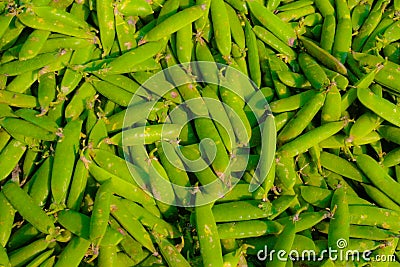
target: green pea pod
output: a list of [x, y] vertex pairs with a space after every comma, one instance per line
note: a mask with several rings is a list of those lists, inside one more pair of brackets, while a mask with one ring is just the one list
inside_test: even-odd
[[7, 254], [6, 249], [4, 247], [0, 247], [0, 265], [7, 267], [11, 267], [11, 262], [10, 264], [9, 258]]
[[48, 198], [50, 192], [50, 188], [51, 170], [53, 160], [52, 157], [48, 157], [42, 164], [33, 175], [31, 179], [33, 179], [33, 182], [29, 190], [29, 194], [32, 198], [35, 204], [39, 206], [43, 206], [45, 205]]
[[103, 51], [102, 56], [107, 56], [110, 52], [115, 36], [115, 31], [114, 12], [113, 5], [112, 1], [102, 0], [96, 0], [96, 5], [98, 21], [99, 22], [100, 38], [102, 46]]
[[[113, 60], [108, 64], [106, 66], [103, 70], [99, 70], [100, 75], [103, 73], [108, 75], [113, 74], [117, 74], [128, 73], [134, 71], [134, 68], [140, 64], [151, 58], [159, 52], [161, 48], [161, 42], [150, 42], [139, 46], [127, 52]], [[129, 67], [126, 66], [129, 64]]]
[[177, 57], [180, 63], [190, 62], [191, 60], [193, 48], [193, 44], [192, 37], [193, 33], [192, 30], [192, 26], [193, 25], [189, 24], [188, 25], [181, 29], [177, 31], [176, 36], [177, 46], [178, 44], [177, 51]]
[[398, 107], [387, 100], [376, 95], [368, 89], [357, 89], [357, 96], [361, 103], [379, 116], [397, 126], [400, 126], [400, 122], [397, 116], [393, 116], [398, 112]]
[[0, 125], [6, 129], [9, 133], [18, 134], [22, 135], [22, 136], [34, 138], [40, 140], [48, 141], [52, 141], [56, 139], [56, 134], [48, 131], [34, 124], [24, 120], [15, 118], [4, 118], [0, 120]]
[[241, 22], [237, 14], [233, 8], [229, 4], [225, 3], [225, 5], [227, 12], [231, 33], [231, 35], [233, 39], [240, 49], [242, 51], [245, 47], [245, 36]]
[[85, 255], [90, 245], [90, 241], [87, 240], [79, 237], [73, 237], [66, 247], [64, 249], [59, 256], [58, 260], [55, 265], [57, 267], [75, 266], [77, 267]]
[[132, 236], [146, 248], [153, 252], [156, 251], [149, 234], [140, 222], [131, 218], [134, 216], [126, 209], [125, 204], [121, 202], [117, 202], [114, 196], [111, 201], [111, 213], [116, 219], [125, 229]]
[[41, 264], [47, 260], [54, 252], [54, 249], [51, 249], [44, 252], [31, 261], [27, 266], [28, 267], [36, 267], [41, 266]]
[[293, 190], [294, 186], [296, 183], [297, 177], [294, 160], [292, 157], [281, 157], [277, 156], [276, 159], [276, 178], [277, 183], [279, 181], [278, 185], [281, 189], [285, 195], [294, 195], [294, 191]]
[[15, 112], [16, 116], [17, 115], [21, 118], [48, 131], [51, 132], [55, 133], [60, 130], [59, 129], [57, 124], [46, 116], [39, 116], [40, 114], [39, 112], [29, 109], [20, 109]]
[[381, 207], [389, 209], [396, 211], [400, 211], [400, 208], [398, 204], [397, 204], [381, 191], [377, 188], [373, 186], [364, 184], [362, 185], [368, 196], [372, 199]]
[[341, 96], [339, 91], [336, 85], [331, 85], [326, 96], [325, 102], [322, 108], [321, 117], [321, 122], [324, 123], [330, 122], [337, 121], [340, 119], [342, 111], [341, 108]]
[[67, 21], [54, 20], [54, 18], [46, 17], [40, 17], [35, 14], [25, 12], [17, 16], [20, 21], [25, 25], [34, 29], [41, 30], [56, 32], [67, 35], [77, 37], [89, 39], [93, 39], [94, 35], [87, 29], [83, 29], [71, 24], [70, 25], [70, 21], [66, 22]]
[[333, 218], [329, 221], [328, 244], [329, 246], [339, 251], [342, 250], [346, 251], [347, 249], [346, 247], [341, 245], [340, 240], [344, 240], [345, 244], [349, 244], [350, 232], [350, 225], [349, 208], [346, 189], [343, 187], [338, 187], [334, 192], [333, 197], [332, 195], [331, 209], [334, 213]]
[[400, 128], [388, 125], [380, 125], [377, 130], [382, 137], [391, 142], [393, 142], [397, 144], [400, 144]]
[[380, 228], [393, 230], [394, 231], [398, 231], [400, 228], [399, 220], [400, 216], [399, 212], [390, 210], [389, 209], [379, 208], [375, 206], [353, 205], [349, 205], [350, 219], [351, 224], [359, 225], [376, 226]]
[[14, 232], [11, 236], [7, 245], [8, 250], [14, 250], [21, 247], [26, 244], [27, 244], [33, 240], [37, 239], [37, 238], [40, 233], [40, 231], [35, 228], [32, 224], [28, 223], [26, 224], [25, 224]]
[[345, 122], [338, 121], [340, 122], [334, 122], [328, 123], [309, 131], [306, 133], [298, 137], [292, 141], [282, 146], [278, 149], [278, 153], [280, 153], [286, 157], [291, 157], [305, 152], [311, 147], [317, 144], [338, 132], [345, 126]]
[[332, 51], [333, 56], [337, 58], [341, 63], [345, 63], [346, 59], [351, 47], [352, 39], [352, 26], [350, 18], [344, 18], [342, 19], [338, 19], [338, 21], [336, 29], [336, 33]]
[[200, 245], [200, 251], [203, 261], [204, 265], [209, 266], [222, 266], [223, 262], [221, 245], [220, 240], [219, 230], [214, 219], [212, 211], [212, 207], [213, 203], [211, 203], [204, 205], [204, 200], [202, 195], [199, 191], [196, 196], [196, 203], [198, 203], [195, 208], [196, 227], [199, 239]]
[[394, 148], [384, 156], [382, 164], [385, 167], [392, 167], [399, 164], [400, 162], [400, 152], [399, 148]]
[[256, 25], [253, 29], [254, 33], [256, 34], [258, 38], [270, 46], [278, 52], [286, 56], [287, 56], [288, 60], [291, 60], [296, 58], [297, 56], [296, 52], [289, 46], [285, 43], [283, 42], [270, 32], [264, 28]]
[[311, 98], [318, 93], [314, 90], [308, 90], [289, 97], [274, 101], [269, 104], [271, 111], [275, 113], [279, 113], [296, 110], [297, 109], [305, 105]]
[[90, 106], [90, 101], [93, 100], [95, 95], [96, 91], [92, 84], [88, 83], [90, 82], [85, 82], [79, 87], [69, 103], [68, 104], [65, 109], [65, 115], [66, 119], [77, 120], [82, 113], [83, 113], [86, 108]]
[[356, 162], [358, 166], [366, 175], [371, 181], [374, 185], [379, 187], [380, 189], [397, 203], [400, 203], [400, 198], [395, 193], [398, 188], [399, 190], [398, 183], [394, 181], [374, 159], [367, 155], [357, 155]]
[[150, 4], [144, 0], [136, 1], [129, 0], [129, 1], [118, 2], [116, 6], [117, 10], [123, 14], [127, 16], [144, 16], [149, 15], [153, 13], [153, 11]]
[[350, 130], [349, 139], [353, 140], [354, 139], [361, 138], [365, 136], [369, 133], [374, 130], [379, 126], [382, 121], [382, 119], [375, 114], [376, 113], [366, 112], [358, 118], [351, 128]]
[[21, 142], [14, 139], [13, 138], [1, 152], [0, 155], [0, 181], [1, 181], [7, 178], [9, 174], [11, 174], [13, 170], [17, 165], [19, 161], [22, 157], [24, 154], [26, 150], [26, 146], [22, 143]]
[[293, 119], [288, 122], [280, 132], [278, 136], [278, 142], [285, 143], [295, 138], [301, 134], [301, 133], [307, 126], [312, 120], [324, 104], [326, 96], [326, 93], [320, 93], [316, 95], [310, 100], [306, 103], [304, 107], [299, 110]]
[[315, 7], [312, 5], [307, 5], [305, 6], [297, 8], [299, 9], [293, 10], [289, 10], [281, 12], [280, 12], [276, 15], [284, 22], [296, 21], [303, 17], [307, 17], [306, 16], [311, 14], [315, 14]]
[[82, 124], [82, 120], [70, 121], [64, 128], [63, 131], [63, 137], [60, 137], [56, 147], [55, 152], [53, 166], [53, 170], [51, 180], [51, 190], [53, 198], [54, 203], [59, 204], [65, 204], [67, 193], [72, 177], [76, 159], [78, 152], [79, 147]]
[[260, 62], [257, 43], [256, 40], [256, 36], [251, 27], [250, 23], [246, 21], [245, 24], [245, 41], [247, 49], [247, 58], [249, 69], [249, 71], [250, 77], [257, 87], [261, 87], [261, 71], [259, 62]]
[[26, 108], [33, 108], [37, 106], [38, 106], [37, 99], [37, 98], [33, 96], [20, 93], [13, 92], [5, 90], [1, 90], [0, 93], [0, 103], [6, 104], [10, 106]]
[[54, 266], [55, 260], [56, 260], [56, 256], [53, 256], [49, 258], [44, 262], [39, 266], [41, 267], [50, 267]]
[[111, 182], [104, 182], [100, 187], [96, 193], [96, 195], [93, 209], [90, 224], [90, 240], [96, 244], [96, 245], [100, 244], [100, 243], [106, 232], [108, 223], [108, 219], [110, 215], [111, 195], [112, 194], [111, 187]]
[[[381, 229], [377, 227], [373, 226], [355, 225], [350, 225], [350, 238], [356, 238], [372, 240], [387, 240], [393, 237], [394, 233], [387, 230]], [[329, 224], [328, 222], [321, 222], [315, 226], [316, 229], [322, 233], [327, 234], [328, 234]]]
[[271, 205], [268, 206], [268, 203], [263, 203], [259, 201], [255, 200], [253, 201], [240, 201], [215, 205], [214, 205], [212, 209], [214, 218], [216, 222], [221, 222], [238, 221], [256, 219], [265, 218], [271, 215]]
[[28, 59], [24, 61], [14, 61], [4, 64], [0, 67], [0, 74], [6, 74], [9, 76], [13, 76], [20, 75], [26, 72], [36, 70], [42, 68], [51, 63], [55, 62], [60, 55], [57, 53], [44, 53], [46, 54], [41, 54], [32, 59]]
[[47, 73], [39, 76], [38, 79], [39, 83], [38, 92], [38, 101], [40, 105], [41, 111], [42, 113], [46, 113], [49, 109], [51, 102], [54, 100], [56, 92], [56, 86], [55, 73], [53, 72], [49, 72]]
[[201, 5], [196, 5], [185, 9], [169, 17], [150, 30], [147, 34], [143, 37], [142, 42], [146, 42], [157, 41], [162, 39], [177, 31], [187, 25], [190, 24], [198, 19], [202, 16], [204, 12], [206, 7]]
[[324, 18], [325, 16], [325, 18], [330, 15], [335, 15], [335, 10], [333, 6], [331, 5], [333, 4], [331, 1], [327, 0], [316, 0], [314, 1], [316, 6], [321, 13]]
[[12, 182], [8, 182], [7, 184], [3, 186], [3, 192], [6, 197], [11, 204], [22, 216], [36, 228], [43, 233], [47, 233], [54, 228], [54, 224], [52, 218], [46, 215], [46, 213], [38, 206], [34, 203], [32, 198], [20, 188], [17, 184]]
[[296, 46], [296, 39], [297, 41], [296, 35], [293, 29], [287, 24], [280, 20], [280, 18], [270, 11], [264, 6], [260, 3], [256, 1], [247, 1], [249, 8], [252, 13], [261, 23], [265, 28], [269, 30], [281, 40], [285, 43], [290, 46]]
[[361, 182], [367, 183], [371, 182], [356, 168], [356, 166], [348, 161], [340, 157], [330, 153], [326, 152], [322, 152], [321, 155], [321, 165], [325, 168], [332, 171], [337, 173], [345, 177]]
[[19, 59], [21, 60], [25, 60], [33, 58], [37, 56], [44, 45], [50, 34], [50, 31], [42, 30], [34, 30], [29, 36], [27, 40], [22, 46], [19, 52]]
[[[293, 223], [289, 223], [284, 226], [284, 227], [282, 231], [279, 235], [279, 237], [273, 248], [274, 248], [275, 251], [290, 251], [293, 245], [295, 237], [295, 224]], [[272, 260], [267, 262], [265, 266], [286, 266], [286, 262], [288, 258], [289, 257], [287, 253], [285, 253], [284, 258], [284, 260], [280, 260], [276, 255], [272, 259]]]
[[281, 82], [288, 86], [301, 89], [307, 89], [311, 87], [311, 86], [310, 82], [306, 79], [306, 77], [301, 74], [289, 71], [278, 71], [276, 72]]
[[183, 256], [177, 248], [166, 239], [155, 233], [154, 232], [153, 236], [156, 242], [157, 243], [161, 253], [166, 261], [169, 265], [169, 266], [184, 267], [188, 267], [192, 266], [189, 263]]
[[326, 74], [319, 64], [309, 55], [305, 53], [300, 53], [298, 58], [299, 62], [299, 64], [305, 75], [310, 82], [313, 87], [318, 90], [322, 90], [326, 88], [330, 83], [330, 82]]
[[0, 221], [2, 226], [0, 229], [0, 244], [4, 247], [6, 246], [10, 237], [14, 220], [15, 212], [14, 208], [12, 206], [6, 198], [2, 192], [0, 194]]
[[26, 246], [15, 251], [9, 256], [10, 262], [12, 266], [26, 266], [29, 261], [35, 258], [35, 256], [36, 256], [42, 252], [47, 249], [47, 248], [51, 242], [46, 240], [45, 238], [42, 238]]

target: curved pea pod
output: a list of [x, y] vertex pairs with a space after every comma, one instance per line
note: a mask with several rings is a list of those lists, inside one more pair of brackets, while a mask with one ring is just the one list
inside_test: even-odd
[[52, 161], [53, 161], [52, 157], [48, 157], [42, 164], [33, 175], [31, 179], [33, 180], [33, 182], [29, 190], [29, 194], [33, 200], [36, 205], [40, 206], [44, 206], [46, 202], [50, 192], [50, 183], [51, 173]]
[[103, 73], [108, 75], [111, 74], [119, 74], [132, 72], [138, 65], [142, 63], [156, 55], [160, 51], [162, 47], [160, 42], [150, 42], [139, 46], [127, 52], [113, 60], [108, 64], [106, 66], [103, 70], [99, 70], [100, 75]]
[[324, 123], [336, 121], [340, 120], [342, 111], [341, 108], [341, 96], [339, 91], [336, 85], [331, 85], [328, 90], [324, 104], [322, 108], [321, 115], [321, 122]]
[[11, 174], [13, 170], [17, 165], [20, 159], [21, 159], [24, 154], [26, 150], [26, 145], [25, 145], [19, 141], [12, 139], [2, 151], [1, 150], [0, 157], [0, 181], [1, 181], [7, 178], [9, 174]]
[[298, 177], [296, 173], [294, 159], [291, 157], [281, 157], [277, 156], [275, 166], [276, 164], [276, 180], [278, 185], [282, 190], [284, 195], [294, 195], [294, 193], [293, 188], [295, 184]]
[[364, 137], [372, 131], [378, 128], [382, 120], [379, 116], [374, 113], [370, 112], [366, 112], [360, 116], [352, 126], [350, 130], [349, 139], [352, 140], [356, 140], [356, 139]]
[[54, 266], [61, 267], [65, 267], [69, 266], [70, 267], [75, 266], [77, 267], [85, 255], [90, 246], [90, 241], [87, 240], [76, 236], [71, 239], [71, 240], [60, 254], [58, 260]]
[[127, 16], [144, 16], [149, 15], [153, 13], [153, 11], [150, 4], [143, 0], [136, 1], [128, 0], [126, 1], [121, 1], [117, 3], [116, 7], [118, 11]]
[[287, 56], [288, 60], [291, 60], [296, 58], [297, 56], [296, 52], [288, 45], [279, 39], [274, 35], [270, 32], [264, 28], [256, 25], [253, 29], [254, 32], [258, 38], [267, 44], [278, 52], [286, 56]]
[[173, 33], [177, 32], [178, 30], [195, 21], [201, 17], [205, 11], [205, 6], [200, 5], [196, 5], [185, 9], [169, 17], [150, 30], [143, 38], [141, 42], [148, 42], [157, 41], [162, 39], [168, 36]]
[[350, 219], [350, 223], [356, 225], [376, 226], [380, 228], [396, 231], [400, 230], [400, 214], [399, 212], [374, 206], [356, 205], [349, 205]]
[[[71, 93], [77, 87], [79, 83], [82, 79], [82, 73], [80, 73], [72, 68], [68, 68], [65, 72], [61, 81], [61, 85], [60, 86], [61, 92], [63, 95], [67, 95]], [[69, 63], [71, 65], [85, 64], [86, 63], [90, 60], [94, 51], [95, 47], [94, 45], [88, 45], [87, 47], [77, 50], [74, 51], [72, 55], [71, 59]]]
[[359, 182], [369, 183], [370, 182], [355, 165], [340, 157], [330, 153], [326, 152], [322, 152], [321, 155], [321, 165], [325, 168], [329, 170], [337, 173], [343, 176]]
[[303, 52], [299, 54], [298, 59], [300, 67], [303, 71], [305, 75], [315, 89], [320, 90], [325, 89], [330, 83], [330, 82], [326, 74], [319, 64], [309, 55]]
[[41, 264], [47, 260], [54, 252], [54, 249], [50, 249], [42, 253], [33, 259], [27, 266], [28, 267], [34, 267], [41, 266]]
[[44, 233], [49, 233], [54, 227], [53, 219], [46, 214], [40, 207], [36, 205], [31, 197], [20, 188], [17, 184], [12, 182], [7, 182], [3, 187], [3, 193], [14, 208], [29, 222], [36, 228], [40, 231]]
[[[35, 138], [39, 140], [49, 141], [53, 141], [56, 137], [55, 131], [54, 133], [50, 132], [43, 128], [36, 125], [25, 120], [14, 118], [4, 118], [0, 120], [0, 125], [9, 132], [15, 134], [19, 134], [24, 136], [29, 137]], [[40, 120], [40, 118], [37, 119]]]
[[15, 112], [16, 115], [25, 120], [49, 132], [55, 133], [59, 131], [58, 125], [56, 123], [46, 116], [40, 116], [39, 117], [40, 113], [34, 110], [30, 109], [20, 109]]
[[14, 218], [15, 214], [15, 210], [6, 198], [2, 192], [0, 192], [0, 222], [2, 226], [0, 229], [0, 245], [5, 248], [7, 244], [10, 237], [13, 226]]
[[339, 19], [337, 25], [335, 38], [333, 46], [332, 51], [333, 56], [337, 58], [342, 64], [346, 61], [347, 55], [349, 52], [351, 47], [352, 37], [352, 24], [350, 19], [348, 18], [342, 18], [344, 19]]
[[249, 70], [250, 77], [256, 85], [258, 87], [260, 87], [261, 83], [261, 72], [260, 63], [259, 65], [260, 60], [258, 52], [258, 48], [256, 40], [256, 36], [251, 27], [250, 23], [246, 21], [245, 24], [245, 36], [247, 51], [247, 58]]
[[233, 39], [240, 49], [241, 50], [245, 48], [245, 36], [241, 22], [239, 19], [238, 15], [236, 12], [229, 4], [225, 3], [225, 5], [227, 12], [231, 33], [231, 35]]
[[[284, 227], [281, 233], [279, 233], [278, 237], [279, 237], [275, 244], [274, 243], [273, 249], [276, 251], [290, 251], [293, 245], [295, 237], [295, 224], [293, 223], [289, 223], [284, 226]], [[267, 262], [265, 266], [286, 266], [288, 260], [290, 261], [288, 254], [285, 253], [284, 258], [284, 260], [279, 259], [282, 255], [279, 258], [275, 255], [272, 259], [272, 260]]]
[[311, 14], [315, 14], [315, 7], [312, 5], [307, 5], [305, 6], [297, 8], [299, 9], [293, 10], [289, 10], [281, 12], [280, 12], [276, 15], [284, 22], [296, 21], [303, 17], [307, 17], [306, 16]]
[[378, 127], [377, 130], [382, 137], [391, 142], [393, 142], [397, 144], [400, 144], [400, 128], [388, 125], [382, 125]]
[[393, 43], [395, 44], [390, 44], [384, 47], [383, 51], [384, 57], [389, 59], [388, 60], [393, 62], [397, 64], [400, 64], [400, 50], [399, 43]]
[[115, 218], [124, 228], [127, 232], [145, 247], [152, 252], [155, 252], [156, 250], [152, 242], [149, 234], [140, 222], [137, 220], [131, 219], [135, 217], [129, 212], [125, 206], [125, 203], [115, 201], [116, 198], [112, 198], [111, 205], [111, 213]]
[[47, 249], [47, 248], [52, 242], [49, 241], [44, 238], [42, 238], [24, 247], [14, 251], [9, 255], [10, 262], [12, 266], [26, 266], [29, 261], [33, 259], [42, 252]]
[[363, 187], [367, 195], [376, 203], [381, 207], [396, 211], [400, 211], [400, 208], [398, 204], [397, 204], [386, 195], [380, 190], [377, 188], [373, 186], [365, 184], [362, 184]]
[[294, 204], [296, 201], [297, 203], [297, 198], [296, 196], [288, 195], [283, 195], [281, 196], [280, 196], [272, 202], [272, 208], [273, 214], [267, 218], [270, 220], [273, 220]]
[[395, 125], [400, 127], [400, 121], [398, 116], [395, 115], [400, 111], [398, 107], [389, 101], [374, 94], [370, 89], [366, 88], [357, 88], [357, 96], [361, 103], [366, 107], [375, 113], [382, 118]]
[[331, 203], [331, 210], [333, 213], [333, 218], [329, 221], [328, 244], [329, 246], [338, 250], [339, 251], [344, 250], [345, 252], [348, 248], [340, 246], [339, 240], [345, 240], [347, 244], [349, 243], [350, 233], [350, 214], [347, 196], [347, 190], [343, 187], [338, 187], [334, 192]]
[[278, 149], [278, 153], [286, 157], [291, 157], [306, 152], [308, 149], [333, 135], [341, 130], [345, 126], [345, 122], [340, 121], [338, 122], [332, 122], [328, 123], [309, 131], [306, 133], [298, 137], [292, 141], [285, 144]]
[[134, 36], [136, 29], [134, 22], [134, 20], [131, 16], [128, 20], [124, 20], [123, 15], [121, 14], [115, 14], [114, 12], [116, 33], [117, 39], [121, 53], [123, 53], [133, 48], [137, 47], [137, 42]]
[[[110, 52], [114, 41], [115, 35], [115, 30], [114, 11], [113, 2], [109, 0], [96, 0], [96, 5], [98, 22], [99, 26], [100, 34], [100, 38], [102, 46], [103, 51], [102, 56], [107, 56]], [[119, 3], [125, 3], [129, 1], [124, 1]], [[134, 1], [137, 2], [139, 1]]]
[[[276, 73], [281, 82], [288, 86], [296, 88], [303, 89], [310, 88], [311, 86], [310, 82], [308, 81], [304, 75], [290, 71], [277, 71]], [[256, 28], [257, 26], [253, 27]]]
[[307, 38], [301, 36], [300, 39], [307, 51], [307, 53], [314, 57], [329, 69], [337, 72], [343, 75], [347, 75], [347, 70], [343, 63], [338, 60], [322, 47], [322, 44], [319, 46], [314, 42]]
[[27, 40], [22, 46], [19, 52], [19, 60], [25, 60], [33, 58], [37, 56], [44, 45], [46, 41], [50, 34], [50, 31], [42, 30], [34, 30], [29, 36]]
[[99, 245], [105, 234], [107, 229], [108, 221], [110, 214], [111, 197], [112, 193], [111, 188], [112, 187], [111, 182], [106, 182], [101, 185], [96, 193], [93, 209], [90, 222], [90, 239], [95, 245]]
[[193, 33], [192, 30], [192, 26], [193, 25], [189, 24], [177, 31], [176, 35], [177, 49], [177, 57], [180, 63], [190, 62], [191, 60], [193, 48], [193, 44], [192, 37]]
[[93, 81], [93, 86], [96, 90], [98, 92], [102, 95], [119, 105], [125, 107], [127, 107], [130, 103], [130, 102], [134, 95], [131, 93], [126, 91], [121, 88], [109, 83], [105, 81]]
[[123, 146], [128, 146], [142, 144], [144, 140], [145, 144], [150, 144], [162, 140], [174, 140], [179, 137], [179, 133], [180, 125], [174, 124], [166, 124], [164, 125], [152, 125], [140, 127], [136, 127], [125, 131], [123, 133], [119, 133], [113, 136], [110, 140], [111, 142], [120, 146], [125, 145]]
[[175, 227], [164, 220], [156, 216], [144, 208], [140, 206], [134, 202], [124, 199], [119, 199], [115, 198], [114, 200], [119, 203], [123, 203], [128, 211], [138, 220], [145, 226], [151, 229], [162, 236], [173, 238], [177, 238], [181, 236], [181, 233]]
[[53, 72], [49, 72], [47, 73], [39, 76], [38, 79], [39, 84], [38, 91], [38, 100], [40, 107], [42, 113], [46, 113], [49, 109], [51, 103], [54, 99], [56, 94], [56, 82], [55, 73]]
[[7, 254], [6, 248], [2, 247], [0, 247], [0, 265], [6, 267], [11, 267], [11, 262], [10, 264], [9, 258]]
[[85, 82], [78, 88], [71, 100], [67, 105], [65, 109], [65, 118], [67, 119], [74, 120], [78, 119], [81, 114], [83, 113], [86, 108], [90, 107], [91, 101], [95, 99], [94, 98], [96, 93], [96, 91], [92, 84], [88, 83], [90, 82]]
[[231, 48], [231, 30], [228, 17], [228, 13], [225, 5], [222, 0], [212, 0], [210, 5], [211, 17], [213, 25], [213, 29], [216, 43], [218, 49], [222, 55], [222, 56], [226, 57], [230, 56]]
[[393, 149], [385, 155], [383, 159], [382, 164], [385, 167], [392, 167], [396, 165], [400, 164], [400, 150], [399, 148], [395, 148]]
[[252, 13], [261, 23], [265, 27], [275, 35], [286, 44], [290, 46], [296, 46], [296, 39], [297, 41], [296, 35], [293, 29], [289, 25], [285, 23], [277, 16], [260, 3], [256, 1], [247, 1], [249, 8]]
[[54, 20], [54, 18], [45, 17], [40, 17], [34, 14], [27, 12], [17, 15], [18, 19], [25, 25], [34, 29], [50, 31], [59, 33], [71, 36], [83, 38], [88, 39], [94, 39], [94, 34], [89, 31], [88, 29], [84, 29], [80, 28], [75, 25], [71, 25], [70, 22], [67, 22], [59, 20]]
[[0, 67], [0, 74], [4, 74], [8, 76], [13, 76], [20, 75], [29, 71], [40, 69], [56, 61], [59, 57], [59, 53], [45, 53], [39, 55], [34, 58], [29, 59], [22, 61], [13, 61], [3, 64]]
[[324, 104], [326, 96], [326, 93], [319, 93], [306, 103], [304, 107], [303, 107], [296, 113], [295, 117], [288, 122], [280, 132], [278, 136], [278, 142], [285, 143], [295, 138], [300, 135], [307, 126], [312, 120]]
[[166, 239], [156, 233], [151, 234], [154, 238], [162, 255], [169, 266], [184, 267], [188, 267], [192, 266], [189, 263], [183, 256], [177, 248]]
[[67, 193], [72, 177], [76, 159], [78, 152], [82, 125], [83, 121], [79, 120], [69, 122], [64, 128], [63, 131], [63, 137], [60, 138], [56, 146], [55, 151], [53, 166], [53, 170], [51, 180], [51, 189], [53, 200], [56, 204], [65, 204]]
[[297, 109], [305, 105], [309, 100], [313, 98], [314, 94], [315, 95], [319, 93], [314, 90], [308, 90], [298, 94], [285, 98], [274, 101], [269, 104], [270, 108], [273, 113], [279, 113], [296, 110]]
[[13, 92], [5, 90], [1, 90], [0, 93], [0, 103], [9, 105], [10, 106], [26, 108], [33, 108], [37, 106], [38, 106], [37, 98], [33, 96], [15, 92]]
[[301, 232], [305, 230], [310, 229], [328, 217], [329, 213], [326, 211], [321, 211], [317, 212], [303, 212], [299, 214], [295, 214], [294, 216], [289, 216], [280, 218], [275, 221], [277, 222], [284, 226], [284, 227], [290, 224], [294, 224], [295, 226], [295, 231], [296, 233]]
[[200, 244], [200, 251], [204, 266], [223, 266], [222, 250], [220, 241], [223, 237], [220, 236], [219, 230], [213, 216], [212, 209], [213, 203], [209, 203], [204, 205], [204, 197], [200, 191], [196, 195], [195, 219], [196, 223], [196, 228]]
[[239, 201], [214, 205], [212, 209], [214, 218], [216, 222], [221, 222], [238, 221], [256, 219], [265, 218], [271, 215], [271, 211], [272, 205], [268, 202], [264, 203], [256, 200], [250, 201]]
[[389, 176], [386, 172], [374, 159], [367, 155], [357, 155], [356, 162], [358, 166], [365, 174], [371, 181], [374, 185], [378, 187], [387, 195], [398, 204], [400, 203], [400, 198], [395, 192], [400, 189], [399, 185], [394, 179]]

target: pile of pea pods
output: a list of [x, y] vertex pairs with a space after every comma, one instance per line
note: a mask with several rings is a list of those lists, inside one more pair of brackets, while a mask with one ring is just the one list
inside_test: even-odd
[[[0, 7], [0, 266], [67, 266], [143, 266], [249, 267], [266, 266], [400, 266], [400, 0], [58, 0], [2, 0]], [[243, 159], [235, 153], [244, 149], [240, 146], [248, 147], [249, 156], [240, 175], [233, 169], [226, 172], [230, 159]], [[239, 72], [250, 83], [240, 84], [233, 91], [222, 86], [229, 70]], [[200, 142], [204, 139], [213, 140], [217, 156], [208, 162]], [[217, 66], [217, 84], [195, 79], [214, 75], [197, 62], [207, 62]], [[172, 111], [185, 102], [196, 99], [203, 102], [188, 107], [188, 113], [171, 119]], [[168, 90], [161, 94], [145, 84], [161, 71], [163, 76], [154, 86]], [[204, 168], [189, 172], [188, 160], [195, 161], [205, 155]], [[269, 104], [254, 110], [249, 107], [260, 93]], [[195, 189], [184, 196], [173, 185]], [[217, 192], [215, 199], [203, 201], [210, 192]], [[175, 155], [173, 163], [167, 156], [168, 146]], [[144, 121], [134, 115], [149, 111]], [[154, 175], [154, 169], [163, 180], [146, 179]], [[204, 103], [206, 98], [217, 100], [217, 105]], [[157, 187], [160, 181], [168, 181], [167, 186]], [[191, 120], [190, 113], [203, 115]], [[252, 187], [255, 178], [261, 186]], [[150, 109], [148, 103], [157, 99]]]

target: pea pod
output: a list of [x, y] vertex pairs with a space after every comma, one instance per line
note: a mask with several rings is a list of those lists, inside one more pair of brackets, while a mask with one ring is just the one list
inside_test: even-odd
[[296, 36], [294, 30], [288, 25], [282, 21], [278, 17], [257, 1], [247, 1], [249, 8], [252, 13], [262, 24], [282, 41], [290, 46], [296, 46]]
[[17, 165], [19, 161], [22, 157], [24, 154], [26, 150], [26, 146], [22, 143], [14, 139], [13, 138], [1, 152], [0, 155], [0, 171], [1, 169], [0, 176], [0, 180], [3, 180], [7, 178], [9, 174], [11, 174], [13, 170]]
[[0, 221], [2, 226], [0, 230], [0, 243], [4, 248], [6, 245], [10, 237], [12, 229], [12, 225], [14, 220], [15, 212], [14, 208], [12, 206], [6, 198], [3, 193], [0, 193], [0, 207], [1, 205], [0, 214]]
[[89, 249], [90, 243], [90, 242], [82, 238], [78, 237], [73, 237], [71, 240], [59, 256], [59, 258], [55, 265], [55, 266], [59, 267], [68, 266], [78, 266], [80, 262], [85, 255], [87, 250]]
[[299, 56], [298, 61], [299, 59], [299, 64], [305, 75], [315, 89], [320, 90], [325, 89], [330, 83], [330, 82], [326, 74], [323, 70], [319, 65], [312, 57], [305, 53], [300, 53]]
[[68, 123], [63, 130], [63, 137], [60, 138], [56, 148], [53, 165], [53, 170], [51, 180], [51, 189], [53, 200], [57, 204], [65, 204], [67, 195], [67, 191], [70, 185], [72, 177], [76, 159], [79, 147], [80, 136], [81, 132], [82, 122], [83, 121], [77, 120]]

